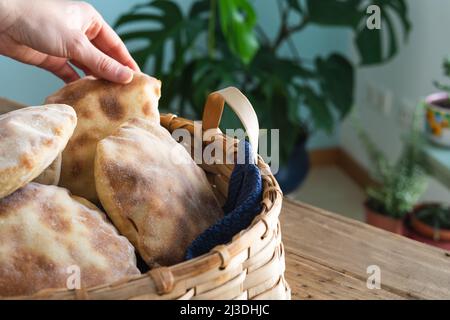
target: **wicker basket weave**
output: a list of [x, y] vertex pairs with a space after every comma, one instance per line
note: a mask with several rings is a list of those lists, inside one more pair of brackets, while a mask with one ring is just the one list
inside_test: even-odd
[[[156, 268], [143, 275], [127, 278], [115, 283], [92, 288], [76, 290], [50, 289], [44, 290], [32, 296], [20, 297], [20, 299], [185, 299], [219, 299], [223, 300], [272, 299], [290, 299], [290, 289], [284, 277], [285, 265], [285, 255], [280, 233], [279, 215], [282, 203], [282, 194], [278, 184], [262, 158], [258, 156], [258, 165], [263, 174], [263, 193], [262, 210], [249, 227], [233, 237], [230, 243], [216, 247], [208, 253], [199, 257], [173, 266]], [[256, 115], [250, 103], [236, 88], [227, 88], [211, 94], [206, 103], [202, 122], [204, 134], [208, 134], [208, 141], [219, 142], [229, 146], [226, 142], [228, 138], [218, 129], [225, 102], [234, 110], [244, 125], [255, 153], [258, 142], [258, 125]], [[226, 198], [229, 179], [233, 168], [230, 164], [200, 165], [205, 171], [220, 201]], [[194, 122], [169, 114], [161, 115], [161, 125], [171, 132], [179, 128], [185, 128], [194, 136]], [[234, 139], [233, 148], [237, 145]]]

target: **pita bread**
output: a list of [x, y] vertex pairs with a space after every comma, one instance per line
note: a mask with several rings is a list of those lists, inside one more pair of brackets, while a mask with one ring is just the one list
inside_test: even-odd
[[73, 268], [79, 268], [80, 282], [82, 288], [114, 282], [127, 276], [139, 274], [136, 264], [134, 249], [126, 238], [118, 235], [117, 231], [106, 219], [105, 215], [92, 204], [83, 199], [79, 203], [66, 189], [34, 183], [30, 183], [9, 196], [0, 200], [0, 296], [8, 296], [29, 295], [46, 288], [68, 288], [67, 283], [72, 284], [77, 280], [68, 278], [76, 273]]
[[49, 167], [48, 167], [36, 178], [32, 181], [42, 184], [49, 185], [58, 185], [60, 178], [62, 160], [62, 156], [60, 152], [55, 160], [51, 163]]
[[78, 117], [78, 125], [63, 154], [61, 178], [60, 185], [69, 189], [72, 193], [86, 198], [94, 202], [98, 201], [95, 188], [93, 167], [97, 142], [109, 135], [123, 123], [132, 117], [142, 117], [159, 123], [158, 101], [160, 97], [161, 82], [144, 74], [135, 74], [132, 82], [126, 85], [116, 84], [91, 77], [86, 77], [67, 85], [59, 91], [46, 99], [47, 103], [65, 103], [74, 107]]
[[[192, 159], [187, 151], [172, 138], [168, 131], [156, 123], [141, 119], [132, 119], [123, 125], [112, 135], [98, 143], [95, 165], [95, 180], [99, 198], [107, 213], [119, 231], [131, 241], [149, 266], [160, 265], [172, 265], [183, 260], [186, 249], [197, 236], [221, 217], [222, 213], [204, 172]], [[172, 158], [176, 154], [176, 164]]]
[[[55, 160], [35, 179], [33, 181], [43, 184], [52, 185], [56, 185], [59, 183], [61, 168], [62, 157], [60, 153]], [[0, 115], [9, 112], [20, 109], [25, 107], [17, 103], [11, 102], [6, 100], [0, 102]]]
[[5, 197], [34, 179], [39, 175], [51, 164], [66, 145], [75, 128], [77, 119], [74, 111], [70, 106], [55, 104], [42, 106], [24, 108], [1, 115], [0, 116], [0, 198]]

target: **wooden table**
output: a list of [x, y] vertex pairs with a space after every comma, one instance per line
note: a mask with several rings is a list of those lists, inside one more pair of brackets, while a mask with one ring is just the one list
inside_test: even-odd
[[[450, 253], [373, 227], [305, 204], [285, 199], [281, 213], [282, 235], [286, 253], [286, 278], [292, 290], [292, 299], [450, 299]], [[366, 283], [369, 276], [366, 268], [371, 265], [379, 266], [381, 273], [381, 289], [368, 289]]]

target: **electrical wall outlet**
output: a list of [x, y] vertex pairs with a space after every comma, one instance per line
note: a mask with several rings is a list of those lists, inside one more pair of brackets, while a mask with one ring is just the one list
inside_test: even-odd
[[372, 82], [368, 82], [366, 88], [366, 102], [369, 107], [375, 110], [385, 117], [387, 117], [391, 114], [394, 102], [394, 96], [391, 90], [383, 89], [379, 86]]
[[401, 103], [398, 114], [398, 121], [401, 127], [404, 128], [409, 128], [413, 120], [415, 109], [415, 103], [408, 99], [404, 98], [401, 101]]
[[380, 88], [375, 84], [373, 82], [369, 82], [367, 83], [366, 92], [366, 102], [369, 106], [370, 107], [378, 110], [383, 98], [382, 95]]
[[394, 97], [392, 92], [389, 90], [385, 90], [382, 94], [382, 101], [380, 105], [381, 111], [384, 116], [387, 117], [391, 114], [393, 106], [394, 101]]
[[374, 107], [376, 103], [375, 104], [376, 96], [376, 89], [373, 84], [374, 83], [368, 82], [367, 81], [365, 93], [366, 92], [365, 96], [365, 100], [366, 104], [370, 107]]

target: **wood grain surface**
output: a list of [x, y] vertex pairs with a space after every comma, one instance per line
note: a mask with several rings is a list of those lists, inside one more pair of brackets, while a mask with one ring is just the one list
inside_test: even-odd
[[[281, 214], [282, 229], [287, 261], [286, 278], [291, 287], [293, 299], [450, 299], [450, 252], [426, 245], [323, 210], [285, 198]], [[367, 267], [372, 265], [379, 266], [381, 273], [381, 289], [368, 289], [366, 284], [368, 276]]]

